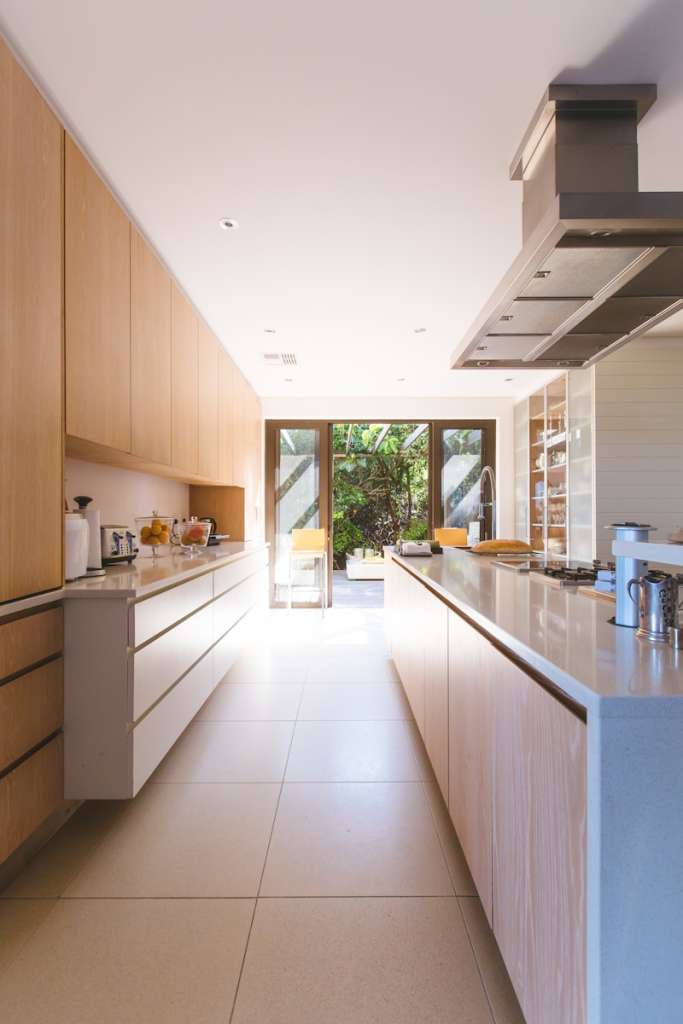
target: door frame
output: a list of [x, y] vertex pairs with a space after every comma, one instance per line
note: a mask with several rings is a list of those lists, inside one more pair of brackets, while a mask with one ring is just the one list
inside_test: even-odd
[[[285, 607], [287, 602], [274, 600], [275, 536], [275, 467], [277, 463], [277, 438], [279, 429], [318, 429], [320, 441], [319, 464], [320, 523], [327, 530], [328, 566], [328, 602], [331, 607], [333, 600], [333, 559], [332, 555], [333, 529], [333, 460], [332, 427], [338, 423], [352, 424], [369, 423], [400, 424], [413, 422], [428, 424], [428, 529], [431, 536], [435, 528], [443, 525], [443, 511], [441, 498], [442, 458], [439, 432], [444, 429], [482, 429], [482, 465], [492, 465], [498, 482], [496, 461], [497, 421], [493, 419], [480, 420], [466, 419], [435, 420], [427, 417], [373, 418], [362, 417], [342, 418], [330, 419], [266, 419], [264, 423], [265, 445], [265, 519], [266, 539], [271, 547], [270, 570], [270, 607]], [[491, 511], [487, 510], [485, 522], [489, 536], [492, 523]], [[309, 603], [294, 603], [294, 607], [317, 607]]]
[[[498, 490], [498, 475], [496, 461], [496, 433], [497, 423], [496, 419], [482, 420], [469, 419], [430, 420], [430, 490], [431, 530], [443, 526], [442, 477], [443, 464], [440, 432], [445, 429], [477, 429], [482, 431], [482, 467], [488, 465], [493, 468], [496, 480], [496, 494]], [[487, 509], [485, 515], [485, 526], [488, 537], [492, 536], [492, 509]]]
[[[278, 463], [277, 438], [281, 429], [310, 429], [319, 431], [319, 449], [317, 453], [319, 466], [319, 516], [321, 526], [325, 528], [327, 536], [328, 590], [328, 604], [332, 603], [331, 570], [331, 507], [329, 466], [330, 426], [326, 420], [265, 420], [264, 426], [265, 444], [265, 484], [264, 488], [266, 541], [270, 545], [269, 572], [269, 584], [270, 606], [274, 608], [287, 608], [287, 601], [275, 601], [275, 470]], [[304, 608], [321, 607], [323, 596], [317, 605], [310, 602], [293, 602], [293, 607]]]

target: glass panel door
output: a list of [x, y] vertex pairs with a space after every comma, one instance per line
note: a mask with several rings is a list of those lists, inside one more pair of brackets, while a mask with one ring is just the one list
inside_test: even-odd
[[[290, 581], [290, 553], [292, 545], [292, 530], [311, 528], [328, 528], [327, 455], [327, 436], [325, 428], [318, 424], [282, 424], [268, 423], [268, 472], [269, 539], [271, 543], [272, 604], [277, 605], [288, 604]], [[322, 558], [305, 559], [297, 558], [291, 575], [293, 603], [300, 606], [320, 606], [324, 582]]]
[[484, 421], [477, 423], [458, 422], [448, 423], [436, 423], [435, 461], [433, 465], [433, 473], [435, 493], [434, 508], [434, 526], [468, 528], [470, 523], [479, 521], [481, 537], [491, 537], [493, 520], [493, 498], [490, 478], [485, 480], [483, 498], [481, 485], [482, 471], [486, 465], [494, 467], [495, 437], [495, 422]]

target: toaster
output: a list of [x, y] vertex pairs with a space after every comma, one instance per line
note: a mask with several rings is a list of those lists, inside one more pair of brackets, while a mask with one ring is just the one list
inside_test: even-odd
[[132, 562], [138, 554], [137, 533], [124, 525], [102, 525], [101, 530], [101, 541], [102, 561], [103, 565], [111, 565], [123, 562]]

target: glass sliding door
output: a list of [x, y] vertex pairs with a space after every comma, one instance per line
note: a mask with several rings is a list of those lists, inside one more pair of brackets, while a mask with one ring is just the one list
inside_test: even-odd
[[[329, 545], [328, 478], [328, 433], [326, 424], [297, 422], [284, 424], [269, 422], [267, 426], [267, 482], [268, 538], [271, 544], [271, 604], [278, 606], [288, 603], [290, 578], [290, 555], [293, 529], [326, 528]], [[320, 606], [322, 594], [322, 559], [297, 560], [292, 578], [294, 604], [300, 606]]]
[[433, 509], [435, 526], [468, 528], [470, 523], [479, 521], [481, 537], [491, 537], [493, 523], [490, 481], [486, 480], [482, 511], [481, 486], [482, 469], [488, 465], [495, 469], [495, 421], [467, 422], [434, 422], [433, 427], [435, 434], [433, 447], [434, 457], [432, 461], [432, 483], [434, 494]]

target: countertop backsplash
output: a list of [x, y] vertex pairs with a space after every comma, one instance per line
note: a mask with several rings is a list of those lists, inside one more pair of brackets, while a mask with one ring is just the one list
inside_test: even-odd
[[189, 488], [187, 484], [149, 474], [71, 458], [65, 458], [65, 493], [70, 509], [76, 506], [73, 499], [77, 495], [87, 495], [93, 498], [93, 507], [101, 511], [102, 524], [135, 526], [135, 516], [150, 515], [154, 509], [161, 514], [187, 517], [189, 513]]

